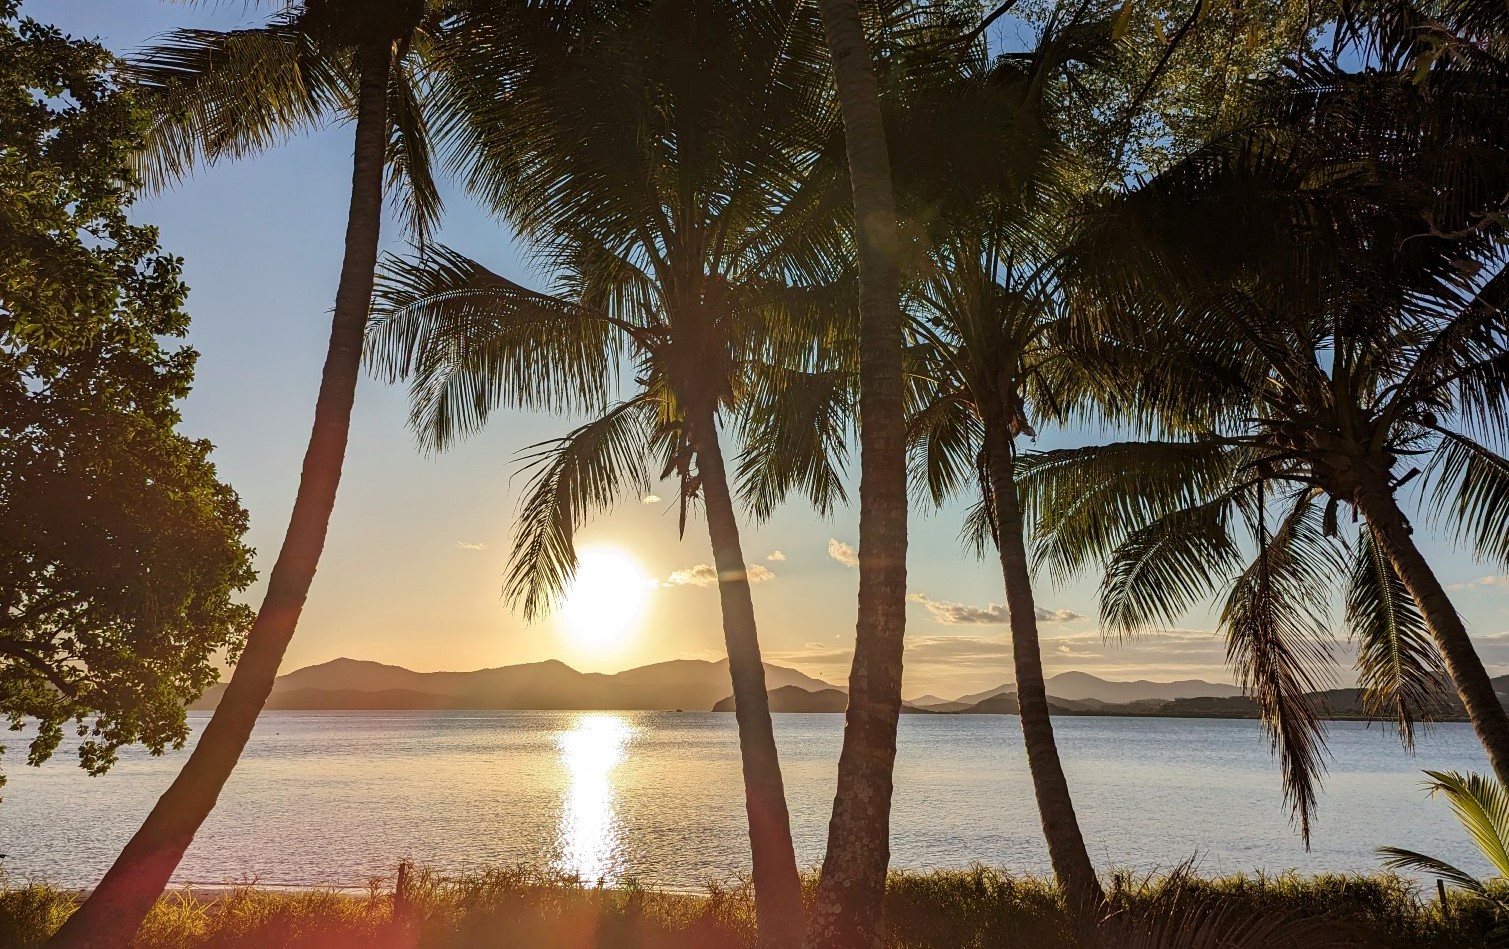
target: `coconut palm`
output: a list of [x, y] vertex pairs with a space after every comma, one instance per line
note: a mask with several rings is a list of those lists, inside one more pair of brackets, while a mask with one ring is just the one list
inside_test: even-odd
[[[695, 501], [703, 505], [718, 583], [740, 738], [761, 945], [794, 946], [802, 939], [802, 902], [734, 494], [735, 481], [759, 514], [796, 483], [824, 510], [843, 498], [838, 472], [828, 461], [841, 428], [820, 436], [814, 466], [781, 474], [756, 461], [731, 474], [719, 430], [738, 420], [745, 399], [821, 369], [825, 351], [839, 349], [842, 311], [825, 285], [845, 271], [849, 214], [838, 194], [843, 178], [836, 117], [821, 82], [817, 21], [798, 3], [676, 1], [586, 12], [527, 58], [473, 59], [477, 66], [502, 77], [493, 96], [476, 95], [466, 121], [477, 159], [468, 172], [474, 187], [533, 247], [557, 281], [549, 293], [530, 291], [443, 247], [392, 263], [369, 344], [378, 370], [411, 383], [414, 427], [424, 445], [438, 449], [481, 427], [499, 406], [592, 411], [591, 419], [560, 439], [534, 446], [504, 591], [530, 619], [550, 609], [576, 569], [575, 535], [588, 518], [626, 496], [641, 498], [656, 476], [679, 480], [682, 531]], [[615, 375], [622, 359], [630, 367], [627, 387]]]
[[889, 861], [890, 806], [901, 695], [906, 585], [907, 515], [905, 423], [897, 220], [888, 149], [872, 52], [857, 0], [818, 0], [838, 93], [852, 188], [858, 253], [860, 450], [861, 454], [858, 616], [837, 788], [822, 873], [808, 929], [806, 946], [836, 949], [880, 946], [884, 931], [883, 900]]
[[[1067, 70], [1108, 62], [1113, 44], [1109, 22], [1051, 24], [1041, 43], [1026, 55], [989, 60], [982, 52], [963, 61], [961, 74], [934, 91], [913, 91], [898, 121], [908, 130], [895, 163], [907, 199], [930, 211], [926, 261], [908, 285], [917, 403], [910, 420], [916, 482], [936, 505], [968, 492], [981, 499], [972, 518], [980, 546], [997, 548], [1005, 587], [1021, 722], [1033, 785], [1054, 871], [1070, 902], [1093, 924], [1105, 900], [1081, 834], [1053, 733], [1045, 687], [1023, 513], [1015, 480], [1019, 436], [1034, 436], [1036, 424], [1083, 412], [1099, 378], [1091, 345], [1099, 334], [1065, 304], [1057, 279], [1056, 250], [1062, 243], [1076, 184], [1086, 178], [1082, 157], [1060, 143], [1054, 125], [1070, 86], [1054, 80]], [[939, 142], [994, 161], [937, 161]]]
[[1438, 794], [1445, 797], [1459, 823], [1493, 871], [1492, 878], [1482, 879], [1446, 861], [1403, 848], [1378, 847], [1385, 868], [1430, 873], [1464, 891], [1472, 899], [1488, 906], [1501, 921], [1495, 934], [1502, 937], [1509, 925], [1501, 920], [1509, 918], [1509, 794], [1503, 785], [1489, 776], [1427, 770], [1425, 787], [1433, 797]]
[[[1144, 351], [1135, 385], [1172, 437], [1042, 454], [1030, 460], [1024, 477], [1045, 537], [1040, 556], [1059, 577], [1105, 560], [1101, 613], [1107, 630], [1131, 632], [1173, 622], [1208, 593], [1227, 590], [1220, 616], [1230, 658], [1259, 707], [1281, 761], [1288, 799], [1306, 837], [1325, 750], [1312, 694], [1330, 682], [1329, 605], [1334, 590], [1346, 589], [1346, 618], [1357, 647], [1358, 675], [1374, 713], [1394, 719], [1407, 743], [1415, 720], [1439, 707], [1443, 683], [1453, 684], [1498, 774], [1509, 772], [1509, 721], [1461, 619], [1417, 545], [1402, 489], [1408, 483], [1447, 532], [1489, 562], [1509, 562], [1509, 461], [1503, 456], [1509, 407], [1509, 324], [1502, 309], [1508, 285], [1495, 206], [1509, 190], [1509, 157], [1496, 108], [1498, 79], [1444, 69], [1419, 78], [1394, 73], [1350, 76], [1327, 64], [1298, 68], [1279, 106], [1253, 131], [1227, 137], [1116, 202], [1082, 250], [1098, 306], [1120, 311], [1129, 341]], [[1342, 504], [1352, 508], [1356, 531], [1342, 529]]]
[[53, 946], [125, 946], [164, 888], [235, 765], [269, 693], [287, 645], [293, 634], [321, 553], [341, 473], [377, 259], [385, 178], [406, 210], [411, 229], [422, 235], [436, 218], [440, 206], [430, 173], [426, 130], [417, 78], [430, 46], [442, 37], [441, 4], [419, 0], [309, 0], [287, 5], [260, 27], [226, 32], [180, 29], [138, 55], [129, 72], [156, 116], [141, 163], [146, 182], [164, 186], [192, 172], [196, 165], [256, 155], [298, 132], [340, 120], [355, 120], [352, 188], [342, 267], [314, 422], [293, 513], [261, 607], [226, 692], [185, 766], [90, 896], [51, 941]]

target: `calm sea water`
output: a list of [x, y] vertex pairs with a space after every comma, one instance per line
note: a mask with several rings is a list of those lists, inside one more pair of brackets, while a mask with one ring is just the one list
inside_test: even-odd
[[[179, 883], [359, 886], [408, 858], [449, 873], [527, 862], [599, 879], [688, 888], [735, 877], [748, 863], [734, 718], [716, 714], [501, 712], [273, 712], [265, 715], [223, 797], [178, 870]], [[1483, 756], [1467, 725], [1438, 726], [1409, 757], [1384, 729], [1340, 722], [1329, 729], [1332, 760], [1309, 853], [1288, 823], [1275, 766], [1254, 722], [1076, 717], [1056, 720], [1061, 749], [1091, 853], [1101, 867], [1166, 868], [1196, 854], [1203, 870], [1369, 871], [1377, 868], [1376, 845], [1406, 846], [1480, 868], [1443, 801], [1430, 801], [1421, 789], [1421, 768], [1485, 770]], [[901, 724], [893, 824], [894, 864], [905, 868], [956, 868], [981, 863], [1017, 871], [1048, 871], [1015, 716], [907, 716]], [[18, 741], [6, 741], [9, 782], [0, 805], [0, 852], [10, 880], [44, 880], [73, 887], [93, 884], [172, 778], [186, 751], [155, 758], [130, 750], [107, 776], [90, 779], [64, 754], [38, 770], [21, 764]], [[840, 715], [776, 715], [776, 726], [800, 862], [820, 862], [843, 729]], [[194, 715], [196, 733], [208, 716]]]

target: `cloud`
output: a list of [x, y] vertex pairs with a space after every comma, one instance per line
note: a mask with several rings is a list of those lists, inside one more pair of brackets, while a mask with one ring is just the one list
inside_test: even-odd
[[775, 550], [765, 558], [767, 561], [776, 562], [781, 562], [787, 560], [786, 555], [779, 549]]
[[658, 495], [652, 494], [647, 494], [642, 500], [642, 504], [653, 504], [658, 503], [662, 500]]
[[845, 566], [853, 568], [858, 566], [858, 556], [854, 547], [836, 539], [830, 538], [828, 545], [828, 555], [837, 562]]
[[1481, 577], [1468, 582], [1451, 584], [1447, 586], [1447, 590], [1458, 591], [1504, 586], [1509, 588], [1509, 575], [1502, 576], [1495, 575]]
[[[921, 593], [910, 593], [907, 600], [924, 605], [938, 622], [947, 625], [996, 625], [1009, 623], [1009, 611], [1004, 604], [989, 604], [984, 608], [944, 601], [936, 601]], [[1083, 615], [1068, 609], [1048, 610], [1040, 607], [1035, 610], [1038, 622], [1049, 623], [1069, 622], [1084, 619]]]
[[[675, 571], [660, 585], [665, 586], [688, 586], [708, 587], [716, 585], [720, 576], [712, 565], [698, 564], [688, 568]], [[776, 575], [768, 568], [760, 564], [747, 564], [745, 575], [750, 583], [760, 583], [775, 579]]]
[[476, 543], [457, 540], [456, 547], [467, 550], [485, 550], [488, 546], [484, 543]]
[[1051, 623], [1066, 622], [1072, 622], [1085, 619], [1085, 616], [1074, 611], [1064, 608], [1053, 610], [1046, 610], [1040, 607], [1035, 610], [1038, 621]]

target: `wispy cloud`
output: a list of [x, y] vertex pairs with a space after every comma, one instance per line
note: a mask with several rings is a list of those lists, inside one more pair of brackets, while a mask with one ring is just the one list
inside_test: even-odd
[[781, 562], [787, 560], [786, 555], [782, 551], [777, 549], [768, 555], [765, 559], [772, 562]]
[[[938, 622], [947, 625], [996, 625], [1009, 623], [1009, 611], [1005, 605], [992, 603], [984, 607], [979, 607], [945, 601], [933, 600], [923, 593], [912, 593], [907, 596], [909, 601], [924, 605]], [[1035, 612], [1037, 620], [1044, 623], [1062, 623], [1085, 619], [1083, 615], [1068, 609], [1050, 610], [1038, 607]]]
[[[661, 584], [665, 586], [689, 586], [708, 587], [716, 585], [719, 579], [717, 570], [710, 564], [698, 564], [688, 568], [675, 571]], [[776, 578], [776, 574], [768, 568], [760, 564], [747, 564], [744, 576], [751, 583], [767, 582]], [[731, 577], [728, 579], [739, 579], [739, 577]]]
[[458, 540], [455, 545], [461, 549], [478, 551], [487, 549], [486, 543], [476, 543]]
[[1447, 586], [1447, 590], [1458, 591], [1473, 589], [1482, 589], [1494, 587], [1509, 587], [1509, 575], [1491, 575], [1478, 578], [1467, 582], [1451, 584]]
[[653, 504], [658, 503], [662, 500], [658, 495], [652, 494], [647, 494], [642, 500], [642, 504]]
[[828, 544], [828, 554], [830, 558], [845, 566], [853, 568], [858, 566], [858, 557], [855, 549], [852, 545], [830, 537]]

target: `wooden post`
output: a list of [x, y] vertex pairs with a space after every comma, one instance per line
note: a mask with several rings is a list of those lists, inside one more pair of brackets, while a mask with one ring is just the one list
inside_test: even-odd
[[412, 905], [411, 899], [412, 873], [413, 866], [410, 860], [402, 860], [398, 866], [393, 903], [393, 918], [397, 921], [407, 921], [411, 915]]
[[1440, 904], [1444, 912], [1447, 907], [1447, 893], [1444, 880], [1438, 877], [1436, 882]]

